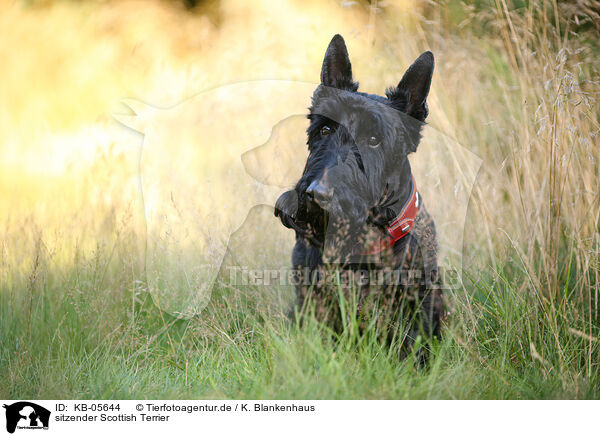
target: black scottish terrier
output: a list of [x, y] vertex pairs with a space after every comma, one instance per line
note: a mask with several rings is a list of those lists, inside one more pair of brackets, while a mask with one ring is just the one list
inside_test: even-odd
[[350, 304], [340, 308], [340, 288], [344, 297], [353, 299], [361, 330], [372, 324], [389, 340], [396, 340], [404, 354], [410, 350], [417, 337], [438, 337], [444, 308], [437, 265], [437, 247], [435, 226], [418, 193], [407, 156], [416, 150], [421, 137], [421, 128], [428, 114], [426, 99], [429, 91], [434, 65], [432, 52], [425, 52], [411, 65], [397, 86], [387, 89], [386, 97], [358, 92], [358, 83], [353, 80], [350, 61], [344, 40], [340, 35], [335, 35], [327, 48], [321, 72], [321, 83], [314, 92], [309, 115], [308, 142], [309, 155], [302, 176], [293, 189], [282, 194], [276, 203], [275, 212], [285, 226], [296, 231], [296, 240], [292, 260], [298, 283], [296, 290], [299, 307], [304, 308], [309, 300], [318, 319], [328, 322], [337, 331], [341, 331], [348, 320]]

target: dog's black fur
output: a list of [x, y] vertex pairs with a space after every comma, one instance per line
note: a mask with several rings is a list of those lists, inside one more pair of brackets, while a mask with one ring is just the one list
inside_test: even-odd
[[370, 280], [360, 282], [356, 307], [363, 329], [372, 319], [388, 340], [394, 337], [398, 338], [405, 353], [420, 333], [427, 337], [439, 337], [443, 306], [437, 263], [437, 245], [434, 224], [421, 199], [415, 224], [410, 233], [377, 255], [363, 255], [373, 241], [383, 237], [390, 222], [395, 218], [411, 195], [412, 175], [407, 155], [416, 150], [421, 136], [421, 127], [428, 114], [426, 99], [429, 91], [434, 65], [432, 52], [424, 52], [409, 68], [398, 85], [387, 90], [386, 97], [358, 92], [358, 83], [354, 81], [345, 42], [340, 35], [335, 35], [327, 48], [321, 72], [321, 84], [315, 89], [309, 115], [308, 142], [309, 154], [303, 174], [294, 189], [282, 194], [275, 207], [275, 213], [285, 226], [295, 230], [297, 239], [291, 260], [301, 282], [296, 289], [300, 309], [306, 305], [307, 297], [311, 297], [317, 317], [328, 322], [338, 331], [342, 330], [347, 310], [340, 310], [338, 293], [335, 286], [327, 286], [323, 277], [335, 273], [361, 272], [365, 274], [384, 270], [411, 271], [417, 280], [407, 280], [374, 284]]

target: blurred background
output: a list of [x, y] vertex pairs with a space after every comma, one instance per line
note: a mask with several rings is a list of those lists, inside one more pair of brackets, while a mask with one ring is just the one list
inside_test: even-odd
[[[67, 305], [86, 315], [82, 318], [98, 321], [97, 340], [109, 337], [113, 326], [135, 321], [135, 300], [148, 291], [144, 271], [145, 230], [140, 202], [139, 164], [142, 136], [117, 124], [112, 114], [132, 114], [121, 100], [139, 101], [156, 108], [169, 108], [224, 85], [255, 80], [317, 81], [325, 48], [335, 32], [346, 37], [354, 73], [363, 91], [379, 93], [398, 82], [406, 68], [424, 49], [435, 52], [436, 66], [429, 102], [429, 127], [483, 160], [468, 206], [462, 253], [466, 272], [465, 294], [481, 296], [480, 300], [450, 295], [452, 313], [456, 311], [456, 335], [471, 352], [481, 356], [488, 332], [496, 334], [508, 309], [489, 295], [513, 296], [514, 307], [538, 307], [543, 326], [520, 325], [523, 337], [511, 330], [503, 350], [510, 350], [510, 359], [535, 360], [539, 357], [566, 370], [563, 385], [573, 384], [577, 374], [596, 374], [599, 287], [600, 111], [598, 103], [600, 60], [600, 8], [595, 0], [480, 0], [470, 3], [454, 0], [351, 1], [131, 0], [0, 0], [0, 295], [3, 299], [3, 331], [19, 331], [21, 325], [36, 325], [54, 335]], [[20, 382], [19, 361], [30, 359], [16, 352], [4, 355], [11, 384]], [[219, 126], [232, 122], [216, 108], [210, 121]], [[251, 307], [268, 307], [269, 295], [257, 293]], [[241, 124], [255, 118], [259, 104], [235, 120]], [[436, 220], [452, 213], [451, 207], [439, 202]], [[566, 360], [563, 350], [571, 344], [580, 357]], [[531, 320], [530, 312], [513, 309], [518, 320]], [[290, 245], [294, 236], [275, 223]], [[301, 119], [288, 137], [305, 128]], [[427, 199], [434, 209], [440, 199]], [[45, 300], [47, 309], [35, 311]]]
[[[325, 47], [334, 33], [344, 34], [362, 91], [382, 93], [386, 87], [394, 85], [417, 55], [428, 48], [436, 54], [436, 70], [429, 103], [429, 126], [485, 161], [478, 188], [486, 201], [471, 204], [472, 226], [485, 224], [485, 242], [472, 240], [472, 246], [489, 251], [501, 222], [511, 221], [526, 229], [521, 237], [529, 239], [533, 227], [550, 248], [545, 230], [562, 212], [554, 207], [575, 204], [588, 211], [595, 200], [597, 135], [597, 48], [599, 31], [597, 3], [585, 0], [558, 2], [481, 1], [470, 4], [454, 1], [427, 2], [407, 1], [245, 2], [233, 0], [211, 1], [3, 1], [1, 53], [3, 78], [0, 84], [0, 212], [5, 219], [3, 244], [19, 235], [15, 250], [25, 249], [22, 238], [36, 228], [49, 239], [53, 234], [68, 247], [92, 247], [138, 216], [140, 188], [137, 178], [141, 138], [117, 125], [111, 115], [128, 111], [120, 102], [125, 98], [141, 101], [152, 107], [169, 108], [203, 92], [236, 82], [273, 79], [316, 83]], [[251, 123], [264, 105], [257, 103], [235, 117], [236, 126]], [[230, 113], [216, 106], [209, 121], [215, 125], [228, 125]], [[438, 221], [451, 205], [442, 205], [436, 213]], [[576, 218], [570, 213], [565, 222], [558, 220], [551, 225], [562, 225]], [[301, 134], [300, 127], [287, 136], [291, 139]], [[515, 225], [506, 230], [517, 240]], [[129, 229], [135, 233], [141, 228], [138, 221]], [[554, 177], [548, 171], [554, 167], [559, 172]], [[268, 107], [284, 103], [269, 100]]]

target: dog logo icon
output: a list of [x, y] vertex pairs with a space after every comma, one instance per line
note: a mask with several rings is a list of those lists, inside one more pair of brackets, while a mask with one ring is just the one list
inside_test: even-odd
[[9, 433], [14, 433], [17, 428], [22, 429], [48, 429], [50, 416], [51, 412], [43, 407], [31, 402], [22, 401], [7, 405], [2, 405], [6, 410], [6, 428]]

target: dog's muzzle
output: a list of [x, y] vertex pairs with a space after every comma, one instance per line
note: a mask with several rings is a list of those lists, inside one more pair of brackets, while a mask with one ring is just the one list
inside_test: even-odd
[[330, 204], [333, 197], [333, 189], [327, 187], [320, 182], [315, 180], [310, 184], [305, 193], [309, 201], [313, 202], [323, 209], [327, 209], [327, 206]]

